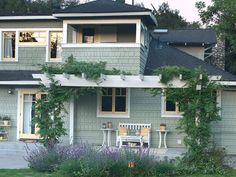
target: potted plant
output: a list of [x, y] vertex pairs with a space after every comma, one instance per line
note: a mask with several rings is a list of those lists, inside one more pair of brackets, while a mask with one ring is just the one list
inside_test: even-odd
[[3, 123], [5, 126], [10, 125], [10, 117], [8, 116], [4, 116], [2, 117]]
[[161, 123], [160, 126], [160, 130], [162, 131], [166, 130], [166, 124], [165, 123]]

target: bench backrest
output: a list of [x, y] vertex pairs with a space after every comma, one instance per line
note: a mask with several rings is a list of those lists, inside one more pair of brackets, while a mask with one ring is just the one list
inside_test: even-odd
[[137, 130], [143, 128], [150, 128], [151, 130], [151, 124], [143, 124], [129, 123], [119, 123], [119, 127], [126, 127], [128, 129], [132, 129]]

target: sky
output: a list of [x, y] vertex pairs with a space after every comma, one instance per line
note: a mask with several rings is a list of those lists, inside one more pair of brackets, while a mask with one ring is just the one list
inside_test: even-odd
[[[180, 11], [180, 15], [184, 17], [186, 20], [190, 22], [195, 21], [200, 21], [200, 17], [199, 19], [197, 8], [195, 7], [195, 3], [200, 0], [135, 0], [135, 3], [138, 3], [143, 2], [144, 6], [148, 8], [153, 9], [151, 5], [152, 4], [157, 10], [159, 6], [160, 5], [164, 2], [168, 2], [169, 5], [171, 9], [176, 9]], [[205, 5], [209, 5], [211, 4], [211, 0], [201, 0], [203, 1], [207, 4]], [[132, 0], [126, 0], [126, 3], [132, 3]]]

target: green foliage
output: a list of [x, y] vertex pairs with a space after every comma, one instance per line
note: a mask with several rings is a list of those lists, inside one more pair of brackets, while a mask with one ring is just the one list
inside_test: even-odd
[[32, 119], [39, 129], [38, 133], [42, 139], [40, 140], [46, 147], [51, 148], [57, 143], [60, 137], [66, 134], [66, 130], [63, 125], [64, 125], [63, 119], [66, 113], [65, 104], [70, 98], [78, 98], [85, 94], [95, 93], [101, 90], [99, 88], [87, 87], [82, 87], [78, 88], [72, 87], [73, 88], [66, 87], [62, 87], [59, 82], [54, 80], [53, 75], [56, 74], [63, 74], [61, 73], [73, 74], [80, 77], [84, 72], [88, 80], [89, 79], [96, 81], [100, 78], [101, 73], [106, 74], [119, 74], [124, 73], [119, 70], [115, 69], [111, 70], [106, 70], [106, 63], [102, 62], [96, 63], [77, 62], [71, 55], [64, 64], [60, 65], [46, 65], [42, 66], [42, 72], [46, 73], [51, 82], [49, 87], [42, 85], [41, 88], [42, 92], [47, 93], [47, 99], [39, 99], [36, 101], [35, 112], [35, 117]]
[[174, 10], [170, 8], [168, 3], [165, 2], [161, 4], [155, 13], [156, 18], [158, 22], [158, 28], [176, 29], [194, 28], [200, 28], [200, 26], [199, 22], [195, 22], [191, 23], [188, 22], [180, 15], [178, 10]]
[[[226, 70], [234, 74], [236, 74], [235, 62], [236, 60], [236, 29], [235, 31], [236, 11], [235, 0], [212, 0], [212, 1], [211, 5], [207, 6], [206, 5], [204, 1], [200, 1], [196, 3], [196, 7], [198, 8], [199, 14], [202, 22], [208, 26], [213, 28], [218, 32], [218, 36], [220, 37], [222, 41], [226, 41]], [[229, 44], [227, 44], [228, 42], [229, 40]]]
[[[157, 70], [155, 74], [161, 74], [162, 76], [161, 83], [167, 84], [168, 88], [165, 90], [164, 94], [169, 96], [167, 97], [172, 100], [179, 103], [182, 112], [183, 118], [179, 119], [178, 124], [178, 129], [185, 134], [184, 141], [188, 149], [188, 152], [183, 159], [182, 163], [187, 161], [186, 165], [190, 164], [198, 170], [203, 171], [205, 170], [209, 172], [207, 169], [212, 162], [208, 160], [212, 157], [210, 153], [209, 149], [211, 142], [211, 122], [220, 120], [219, 111], [220, 109], [217, 105], [216, 100], [217, 94], [217, 90], [222, 87], [212, 81], [210, 81], [206, 72], [200, 68], [191, 70], [185, 68], [173, 67], [165, 67]], [[182, 79], [186, 84], [186, 88], [179, 88], [173, 89], [170, 81], [177, 77], [177, 79], [181, 73]], [[149, 89], [153, 95], [156, 95], [161, 92], [157, 89]], [[198, 86], [201, 89], [197, 89]]]
[[57, 8], [63, 8], [72, 7], [79, 4], [81, 2], [78, 0], [1, 0], [0, 3], [0, 10], [2, 14], [10, 14], [29, 13], [49, 13], [53, 11], [53, 9]]

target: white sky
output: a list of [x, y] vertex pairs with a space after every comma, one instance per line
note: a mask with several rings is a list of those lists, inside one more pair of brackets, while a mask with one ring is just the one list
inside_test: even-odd
[[[159, 6], [160, 5], [164, 2], [168, 2], [169, 5], [171, 9], [176, 9], [180, 11], [180, 15], [184, 17], [186, 20], [190, 22], [195, 21], [199, 21], [200, 19], [198, 15], [198, 12], [196, 6], [195, 8], [195, 3], [200, 0], [135, 0], [135, 4], [136, 3], [144, 2], [142, 3], [146, 6], [145, 7], [152, 9], [151, 3], [157, 10]], [[211, 0], [201, 0], [204, 1], [208, 6], [211, 2]], [[132, 3], [132, 0], [126, 0], [126, 3]]]

